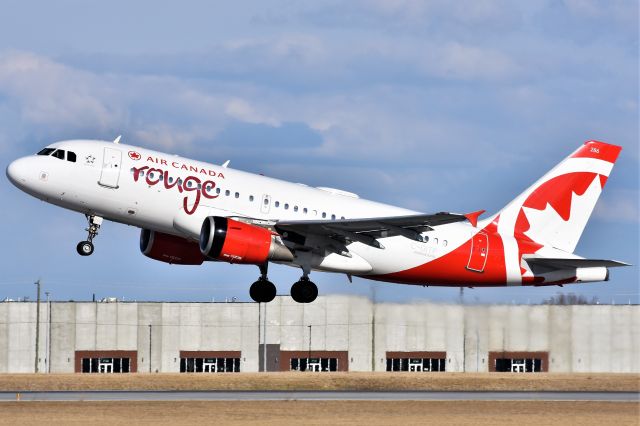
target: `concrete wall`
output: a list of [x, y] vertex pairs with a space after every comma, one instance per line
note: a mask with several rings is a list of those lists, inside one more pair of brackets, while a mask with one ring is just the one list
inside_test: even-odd
[[[138, 372], [178, 372], [180, 364], [179, 351], [241, 351], [241, 371], [259, 371], [259, 344], [279, 345], [281, 351], [308, 351], [310, 343], [313, 351], [349, 351], [349, 371], [385, 371], [387, 351], [445, 351], [447, 371], [488, 372], [488, 352], [516, 352], [549, 351], [549, 372], [640, 372], [640, 307], [636, 305], [545, 306], [541, 305], [472, 305], [371, 303], [368, 298], [352, 296], [325, 296], [308, 305], [297, 304], [288, 297], [279, 297], [265, 307], [252, 303], [136, 303], [52, 302], [49, 323], [49, 305], [42, 303], [40, 309], [40, 336], [38, 369], [42, 372], [74, 372], [75, 350], [120, 350], [137, 351]], [[35, 368], [35, 336], [36, 304], [32, 302], [1, 302], [0, 307], [0, 372], [33, 372]]]

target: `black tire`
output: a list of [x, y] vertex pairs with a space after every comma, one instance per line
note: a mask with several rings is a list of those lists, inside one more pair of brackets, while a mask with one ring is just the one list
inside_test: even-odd
[[308, 280], [301, 280], [293, 284], [291, 288], [291, 296], [293, 300], [299, 303], [311, 303], [317, 298], [318, 294], [318, 289], [316, 285], [312, 282]]
[[276, 294], [276, 288], [274, 284], [267, 280], [258, 280], [251, 285], [250, 290], [250, 296], [255, 302], [262, 303], [266, 303], [270, 302], [275, 298]]
[[83, 256], [87, 256], [91, 255], [94, 251], [94, 245], [89, 241], [82, 241], [77, 244], [77, 251], [79, 255]]

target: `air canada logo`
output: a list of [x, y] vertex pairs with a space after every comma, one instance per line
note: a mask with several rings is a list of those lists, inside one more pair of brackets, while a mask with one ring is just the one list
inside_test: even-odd
[[136, 161], [141, 159], [141, 154], [135, 151], [129, 151], [128, 154], [129, 158]]

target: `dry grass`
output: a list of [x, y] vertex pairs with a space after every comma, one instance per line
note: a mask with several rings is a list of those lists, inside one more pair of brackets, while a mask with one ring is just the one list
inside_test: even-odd
[[57, 390], [364, 390], [426, 390], [449, 391], [472, 390], [509, 391], [640, 391], [640, 374], [566, 374], [544, 373], [531, 374], [489, 373], [317, 373], [284, 372], [278, 373], [204, 374], [124, 374], [120, 375], [62, 374], [12, 374], [0, 375], [0, 391]]
[[612, 424], [617, 426], [638, 425], [638, 403], [605, 402], [511, 402], [500, 401], [426, 402], [404, 401], [387, 402], [353, 401], [305, 401], [211, 402], [194, 401], [190, 402], [21, 402], [1, 403], [0, 425], [31, 424], [63, 425], [106, 424], [122, 425], [137, 424], [162, 424], [181, 425], [221, 423], [227, 425], [258, 424], [265, 425], [296, 424], [347, 424], [388, 425], [392, 424], [483, 425], [495, 425], [516, 424], [520, 426], [532, 426], [573, 424], [586, 426]]

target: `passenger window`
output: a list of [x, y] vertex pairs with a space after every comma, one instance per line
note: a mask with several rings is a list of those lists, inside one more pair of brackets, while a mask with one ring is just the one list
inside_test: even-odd
[[67, 152], [67, 161], [74, 162], [76, 162], [76, 154], [74, 152], [68, 151]]
[[252, 202], [254, 201], [254, 196], [252, 195], [249, 196], [249, 201]]
[[343, 216], [341, 216], [341, 220], [345, 220], [345, 217]]
[[276, 208], [279, 207], [280, 203], [281, 202], [277, 201], [276, 200], [275, 205]]
[[323, 212], [322, 214], [322, 218], [326, 218], [326, 212]]
[[438, 238], [434, 238], [434, 242], [437, 246], [439, 242], [438, 239]]
[[287, 203], [285, 203], [284, 208], [286, 210], [288, 210], [289, 206], [289, 204]]
[[53, 148], [45, 148], [36, 154], [39, 155], [43, 155], [45, 156], [52, 155], [50, 154], [56, 150]]
[[448, 243], [448, 241], [447, 240], [443, 240], [443, 246], [446, 247]]
[[53, 152], [52, 156], [62, 160], [64, 160], [65, 156], [65, 151], [63, 150], [55, 150], [57, 151]]
[[298, 206], [294, 206], [294, 212], [298, 212]]
[[307, 207], [303, 208], [303, 213], [306, 214], [308, 213], [308, 209], [306, 208]]
[[240, 198], [239, 197], [239, 193], [238, 192], [234, 192], [236, 193], [234, 194], [236, 199]]
[[220, 194], [221, 193], [221, 189], [220, 188], [216, 188], [216, 194]]
[[230, 190], [226, 190], [225, 192], [225, 196], [229, 196], [230, 194]]
[[268, 205], [269, 203], [269, 199], [265, 197], [263, 203], [265, 204], [263, 205]]
[[336, 219], [336, 215], [334, 214], [332, 214], [331, 217], [332, 220], [335, 220]]
[[423, 235], [423, 239], [424, 243], [427, 243], [429, 240], [429, 236], [425, 235], [424, 237]]

